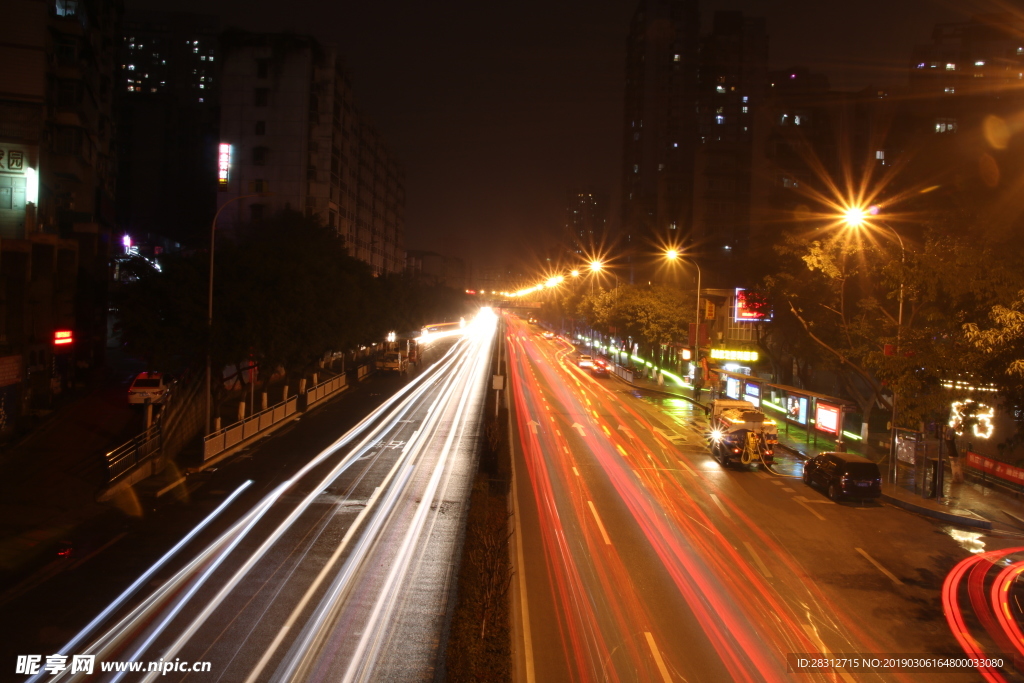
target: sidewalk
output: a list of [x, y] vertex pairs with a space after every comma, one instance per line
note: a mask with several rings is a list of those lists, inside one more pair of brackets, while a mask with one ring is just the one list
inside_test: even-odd
[[[945, 473], [943, 496], [934, 499], [924, 498], [914, 492], [914, 469], [901, 465], [897, 483], [883, 483], [882, 500], [893, 505], [952, 524], [996, 531], [1024, 532], [1024, 493], [1017, 494], [973, 481], [969, 474], [965, 483], [954, 484], [948, 466]], [[807, 430], [783, 423], [779, 432], [779, 447], [805, 460], [824, 452], [835, 450], [835, 443], [822, 437], [808, 439]], [[679, 386], [667, 379], [665, 386], [649, 379], [634, 378], [632, 386], [686, 400], [704, 408], [710, 396], [710, 391], [702, 391], [699, 400], [695, 398], [691, 386]], [[878, 460], [858, 441], [845, 441], [846, 452]], [[883, 456], [879, 463], [884, 468], [888, 456]]]

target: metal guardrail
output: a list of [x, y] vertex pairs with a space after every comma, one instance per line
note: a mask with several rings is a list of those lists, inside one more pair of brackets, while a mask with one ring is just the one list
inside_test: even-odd
[[232, 447], [279, 423], [297, 412], [299, 397], [296, 395], [256, 413], [251, 416], [212, 433], [204, 438], [204, 461]]
[[[307, 389], [305, 393], [305, 402], [302, 408], [303, 410], [326, 397], [336, 392], [347, 388], [347, 379], [345, 375], [339, 375], [319, 383]], [[360, 366], [361, 369], [368, 366]]]
[[106, 454], [106, 458], [110, 485], [115, 483], [132, 472], [136, 467], [159, 454], [162, 438], [162, 429], [160, 424], [155, 424], [144, 432]]

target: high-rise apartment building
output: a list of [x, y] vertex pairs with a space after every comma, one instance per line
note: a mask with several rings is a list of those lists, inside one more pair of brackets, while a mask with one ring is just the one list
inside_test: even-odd
[[[306, 36], [287, 34], [255, 34], [230, 31], [222, 36], [223, 60], [220, 77], [220, 130], [221, 166], [219, 208], [238, 197], [246, 197], [223, 211], [217, 228], [229, 231], [285, 208], [317, 217], [344, 239], [350, 254], [369, 263], [377, 274], [404, 270], [404, 169], [371, 126], [360, 120], [346, 72], [334, 48]], [[250, 197], [269, 190], [270, 194]]]
[[[122, 5], [114, 0], [12, 0], [4, 3], [2, 14], [6, 33], [13, 38], [0, 45], [0, 134], [0, 432], [9, 427], [23, 407], [49, 407], [50, 398], [65, 385], [76, 367], [102, 362], [106, 331], [106, 287], [109, 250], [114, 221], [115, 179], [113, 101], [116, 28]], [[71, 344], [54, 345], [56, 331], [70, 332]]]
[[133, 12], [126, 15], [123, 25], [119, 55], [117, 91], [118, 109], [118, 210], [120, 227], [137, 240], [149, 235], [195, 246], [206, 244], [215, 205], [219, 114], [218, 109], [219, 19], [211, 16], [170, 12]]
[[699, 20], [696, 0], [641, 0], [632, 18], [627, 43], [622, 185], [622, 246], [629, 256], [632, 276], [639, 277], [649, 269], [649, 253], [666, 243], [678, 244], [688, 239], [691, 229], [697, 117], [698, 53]]
[[600, 251], [609, 247], [608, 240], [608, 193], [592, 187], [569, 190], [567, 194], [565, 228], [565, 244], [567, 252], [578, 258], [595, 255]]
[[751, 218], [752, 148], [755, 124], [755, 111], [764, 105], [768, 63], [768, 39], [763, 18], [746, 17], [740, 12], [715, 12], [712, 32], [702, 38], [699, 66], [698, 141], [695, 152], [693, 230], [694, 244], [699, 251], [715, 258], [742, 258], [747, 250]]

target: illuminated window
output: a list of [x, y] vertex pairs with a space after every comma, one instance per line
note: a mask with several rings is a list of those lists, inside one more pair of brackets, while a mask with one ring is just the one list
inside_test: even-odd
[[676, 62], [680, 62], [681, 60], [681, 55], [679, 54], [674, 54], [673, 57], [673, 61]]
[[639, 168], [638, 164], [634, 164], [633, 170], [635, 174], [639, 172]]
[[742, 102], [747, 103], [749, 99], [748, 96], [742, 96]]
[[795, 116], [794, 117], [794, 124], [796, 125], [800, 125], [801, 123], [801, 116], [797, 115]]
[[726, 91], [725, 86], [721, 85], [717, 85], [719, 86], [716, 86], [716, 92], [721, 93], [725, 93]]
[[724, 124], [725, 118], [725, 117], [721, 115], [717, 115], [715, 116], [716, 124]]
[[921, 69], [925, 68], [926, 64], [924, 63], [919, 63], [916, 68]]
[[747, 106], [742, 106], [741, 108], [741, 112], [745, 114], [750, 112]]
[[128, 65], [128, 70], [130, 70], [134, 71], [135, 69], [135, 65], [131, 64]]
[[985, 65], [985, 61], [981, 60], [975, 61], [975, 66], [983, 66]]
[[56, 0], [55, 7], [57, 16], [68, 17], [75, 16], [77, 13], [78, 0]]
[[956, 65], [953, 63], [947, 63], [945, 66], [947, 70], [951, 71], [956, 70]]
[[955, 118], [940, 118], [936, 120], [935, 127], [935, 133], [951, 133], [957, 131], [957, 123]]
[[945, 93], [950, 94], [954, 94], [955, 92], [955, 88], [953, 87], [946, 87], [944, 90]]
[[875, 156], [876, 160], [883, 160], [885, 159], [885, 155], [884, 150], [877, 150]]

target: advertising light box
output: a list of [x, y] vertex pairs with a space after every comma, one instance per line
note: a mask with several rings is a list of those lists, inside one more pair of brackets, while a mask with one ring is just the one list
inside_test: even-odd
[[744, 393], [744, 398], [752, 403], [756, 406], [760, 406], [761, 394], [760, 386], [754, 383], [746, 382]]
[[791, 420], [803, 425], [807, 425], [808, 403], [808, 399], [802, 396], [788, 395], [786, 398], [786, 403], [787, 417]]
[[726, 395], [730, 398], [740, 400], [740, 379], [732, 377], [726, 377]]
[[838, 434], [839, 417], [840, 411], [839, 407], [819, 402], [816, 404], [816, 411], [815, 415], [817, 430], [824, 432], [834, 434]]

